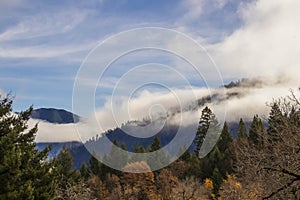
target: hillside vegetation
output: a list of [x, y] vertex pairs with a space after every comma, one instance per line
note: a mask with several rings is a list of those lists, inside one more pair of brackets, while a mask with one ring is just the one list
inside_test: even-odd
[[[293, 92], [287, 97], [275, 100], [269, 104], [271, 110], [267, 119], [267, 126], [264, 125], [260, 116], [255, 115], [248, 130], [242, 118], [237, 122], [238, 126], [237, 137], [233, 137], [227, 123], [219, 124], [218, 120], [210, 108], [206, 106], [202, 111], [197, 132], [195, 133], [194, 152], [186, 151], [168, 167], [152, 172], [150, 162], [142, 156], [135, 160], [125, 155], [119, 155], [122, 159], [115, 161], [126, 171], [134, 169], [147, 169], [148, 173], [126, 173], [112, 169], [101, 163], [96, 157], [91, 156], [87, 164], [83, 164], [79, 170], [72, 168], [73, 160], [71, 153], [67, 148], [63, 148], [55, 158], [49, 160], [48, 156], [51, 146], [38, 151], [34, 139], [39, 125], [29, 129], [27, 123], [32, 112], [32, 108], [17, 114], [12, 114], [13, 97], [9, 96], [0, 97], [0, 199], [128, 199], [221, 199], [300, 199], [300, 104], [299, 99]], [[218, 142], [207, 156], [201, 159], [198, 157], [200, 148], [205, 140], [209, 130], [213, 130], [220, 135]], [[131, 151], [138, 153], [151, 152], [158, 150], [162, 147], [160, 140], [156, 135], [146, 149], [142, 144], [135, 144]], [[158, 157], [152, 158], [151, 162], [166, 162], [172, 159], [168, 154], [162, 154]], [[105, 160], [115, 156], [119, 152], [112, 149], [109, 154], [105, 155]], [[115, 139], [114, 144], [125, 150], [128, 148]]]

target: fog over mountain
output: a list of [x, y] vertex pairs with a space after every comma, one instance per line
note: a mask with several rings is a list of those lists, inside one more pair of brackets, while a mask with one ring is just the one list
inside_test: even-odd
[[[39, 122], [39, 130], [37, 136], [37, 141], [40, 142], [80, 141], [81, 140], [85, 141], [110, 129], [114, 129], [130, 122], [126, 127], [129, 132], [132, 131], [131, 126], [141, 126], [137, 133], [131, 133], [143, 137], [149, 136], [149, 130], [154, 131], [159, 131], [162, 127], [162, 123], [168, 122], [171, 125], [189, 126], [189, 123], [200, 118], [201, 111], [206, 105], [212, 108], [221, 123], [225, 120], [220, 118], [226, 110], [226, 122], [236, 122], [242, 117], [247, 121], [251, 120], [254, 114], [259, 114], [262, 118], [266, 118], [270, 109], [266, 104], [276, 98], [285, 96], [289, 94], [289, 89], [297, 90], [297, 87], [289, 87], [288, 82], [278, 81], [273, 82], [265, 79], [257, 78], [255, 79], [242, 79], [238, 81], [230, 83], [215, 89], [211, 89], [209, 94], [208, 89], [202, 88], [194, 89], [194, 92], [197, 96], [197, 102], [194, 101], [194, 97], [185, 96], [184, 103], [178, 106], [171, 93], [151, 93], [147, 91], [142, 92], [141, 95], [133, 99], [129, 102], [124, 102], [118, 106], [114, 106], [114, 113], [120, 113], [117, 119], [123, 123], [118, 124], [113, 117], [109, 103], [102, 108], [96, 111], [96, 115], [100, 125], [92, 123], [87, 119], [82, 120], [75, 124], [66, 122], [61, 124], [56, 124], [34, 119], [29, 120], [31, 125]], [[165, 110], [164, 114], [160, 109], [148, 110], [153, 105], [161, 105]], [[148, 121], [153, 122], [152, 124], [158, 127], [144, 127], [140, 124]], [[123, 117], [121, 113], [127, 112], [126, 108], [130, 108], [131, 118]], [[87, 132], [77, 134], [76, 125]], [[182, 117], [192, 120], [181, 121]], [[185, 93], [187, 91], [183, 90], [179, 92]], [[223, 95], [224, 89], [226, 96]], [[95, 133], [94, 130], [100, 130]]]

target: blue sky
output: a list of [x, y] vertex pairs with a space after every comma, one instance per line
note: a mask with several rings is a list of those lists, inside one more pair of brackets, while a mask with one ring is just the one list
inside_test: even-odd
[[[42, 107], [51, 107], [62, 108], [72, 110], [72, 93], [75, 76], [83, 60], [98, 43], [110, 36], [125, 30], [152, 26], [175, 29], [184, 33], [210, 48], [213, 52], [216, 46], [224, 47], [217, 54], [228, 47], [227, 40], [231, 44], [235, 44], [236, 33], [251, 30], [252, 26], [257, 21], [251, 21], [246, 10], [252, 10], [251, 6], [256, 6], [255, 2], [248, 0], [241, 1], [235, 0], [181, 0], [155, 0], [151, 1], [145, 0], [120, 0], [116, 1], [102, 0], [81, 1], [69, 0], [64, 1], [58, 0], [51, 1], [25, 0], [13, 0], [9, 1], [0, 1], [0, 91], [10, 92], [16, 96], [14, 110], [22, 110], [33, 104], [35, 108]], [[234, 73], [225, 75], [225, 81], [237, 79], [246, 74], [246, 73]], [[234, 66], [235, 63], [228, 63], [221, 58], [218, 63]], [[252, 12], [263, 13], [268, 11], [259, 7]], [[264, 4], [262, 0], [262, 8], [265, 8]], [[225, 71], [231, 67], [224, 67]]]
[[103, 0], [81, 1], [62, 1], [14, 0], [0, 2], [0, 88], [5, 92], [10, 92], [17, 96], [13, 107], [17, 110], [24, 109], [32, 104], [36, 107], [56, 107], [71, 110], [72, 90], [74, 79], [83, 59], [96, 44], [109, 36], [128, 29], [155, 26], [180, 30], [192, 37], [200, 37], [211, 43], [215, 42], [220, 40], [241, 25], [241, 21], [237, 12], [240, 1], [225, 1], [224, 6], [218, 1], [207, 1], [200, 4], [196, 1], [169, 1], [123, 0], [113, 1]]

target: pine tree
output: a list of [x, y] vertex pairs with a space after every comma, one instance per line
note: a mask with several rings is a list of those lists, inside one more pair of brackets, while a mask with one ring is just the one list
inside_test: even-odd
[[252, 143], [259, 147], [262, 147], [264, 139], [263, 140], [264, 134], [264, 130], [263, 125], [261, 119], [257, 116], [259, 115], [255, 115], [253, 118], [253, 119], [249, 132], [249, 138]]
[[229, 166], [223, 166], [225, 165], [224, 160], [224, 153], [220, 152], [220, 151], [217, 145], [214, 148], [205, 158], [201, 159], [201, 163], [202, 177], [203, 180], [207, 178], [211, 179], [213, 182], [213, 192], [216, 196], [217, 194], [222, 182], [226, 175], [226, 170], [224, 173], [223, 169]]
[[[197, 128], [196, 136], [194, 142], [196, 146], [195, 152], [198, 156], [199, 155], [201, 147], [207, 135], [207, 147], [211, 147], [213, 145], [208, 143], [211, 141], [214, 141], [215, 137], [216, 138], [219, 133], [220, 129], [218, 121], [216, 117], [212, 112], [211, 109], [206, 106], [202, 111], [201, 117], [199, 123], [198, 130]], [[208, 132], [209, 130], [209, 134]]]
[[203, 180], [206, 178], [213, 180], [214, 188], [214, 194], [218, 195], [217, 194], [223, 179], [226, 178], [226, 175], [233, 172], [234, 155], [232, 143], [233, 142], [232, 135], [229, 130], [227, 123], [225, 122], [221, 133], [218, 141], [211, 152], [205, 157], [200, 160], [201, 165], [200, 170], [201, 168], [201, 176]]
[[145, 153], [145, 149], [140, 145], [136, 143], [134, 146], [133, 151], [135, 153], [137, 153], [135, 157], [130, 159], [130, 162], [135, 162], [146, 161], [145, 156], [143, 153]]
[[121, 149], [124, 151], [120, 151], [120, 155], [122, 159], [119, 161], [122, 162], [121, 164], [123, 167], [127, 164], [129, 160], [129, 156], [127, 150], [126, 144], [124, 143], [121, 144]]
[[241, 117], [239, 123], [238, 128], [237, 135], [239, 139], [243, 138], [247, 138], [248, 136], [247, 129], [245, 124], [242, 118]]
[[53, 175], [51, 171], [53, 164], [52, 162], [47, 162], [48, 153], [50, 150], [50, 146], [42, 151], [37, 151], [35, 141], [35, 135], [37, 131], [37, 125], [28, 130], [28, 126], [27, 123], [30, 117], [32, 111], [32, 107], [25, 111], [17, 114], [12, 114], [12, 108], [13, 98], [9, 95], [3, 98], [0, 95], [0, 178], [1, 182], [0, 193], [0, 199], [50, 199], [54, 196], [56, 187]]
[[[101, 178], [99, 179], [103, 180], [105, 179], [107, 174], [112, 173], [117, 174], [117, 171], [113, 169], [108, 166], [107, 166], [98, 160], [98, 155], [94, 152], [93, 151], [91, 158], [90, 156], [89, 165], [88, 163], [89, 170], [91, 174], [91, 176], [95, 176]], [[102, 159], [103, 159], [104, 163], [106, 162], [110, 162], [110, 157], [105, 154]]]
[[152, 145], [151, 143], [150, 150], [148, 151], [153, 152], [159, 150], [161, 147], [160, 141], [157, 135], [156, 135], [153, 140]]
[[207, 107], [206, 107], [202, 110], [201, 119], [200, 117], [199, 125], [197, 130], [195, 139], [196, 149], [195, 151], [198, 156], [199, 154], [199, 152], [208, 130], [210, 124], [210, 120], [212, 113], [212, 111]]
[[217, 144], [219, 149], [221, 152], [225, 152], [226, 148], [227, 150], [231, 144], [233, 140], [232, 138], [232, 134], [230, 132], [228, 127], [227, 122], [225, 122], [220, 136]]
[[145, 149], [140, 145], [136, 143], [134, 146], [133, 151], [133, 152], [138, 153], [145, 153]]
[[223, 176], [219, 170], [219, 168], [215, 167], [213, 170], [212, 176], [211, 178], [213, 182], [213, 193], [218, 196], [218, 193], [221, 185], [223, 181]]
[[213, 170], [217, 167], [218, 169], [218, 166], [221, 161], [223, 157], [222, 154], [219, 149], [218, 146], [215, 146], [213, 149], [207, 156], [202, 159], [201, 158], [201, 163], [202, 179], [208, 178], [212, 178], [213, 174]]
[[170, 158], [169, 157], [163, 150], [161, 146], [160, 141], [157, 135], [156, 135], [153, 140], [152, 144], [150, 145], [149, 152], [152, 152], [153, 154], [147, 157], [147, 162], [151, 168], [151, 169], [155, 169], [160, 166], [165, 165], [168, 163]]
[[288, 118], [288, 120], [286, 124], [284, 125], [285, 127], [288, 126], [300, 127], [300, 110], [296, 108], [294, 107], [296, 106], [292, 106], [290, 110], [290, 114], [289, 112], [288, 117], [285, 113], [284, 117], [285, 121], [287, 117]]
[[223, 178], [226, 178], [226, 175], [233, 172], [233, 166], [235, 159], [235, 154], [234, 149], [232, 143], [233, 142], [232, 135], [229, 130], [227, 123], [225, 121], [222, 132], [218, 141], [217, 146], [219, 149], [222, 156], [220, 157], [222, 157], [219, 163], [217, 163], [219, 172], [221, 173]]
[[114, 140], [113, 143], [115, 145], [112, 145], [109, 155], [108, 155], [110, 163], [111, 164], [113, 168], [120, 170], [121, 169], [127, 164], [128, 160], [128, 153], [126, 152], [126, 148], [125, 144], [122, 144], [120, 148], [117, 140]]
[[103, 177], [102, 170], [101, 171], [102, 167], [102, 163], [96, 158], [96, 154], [94, 152], [90, 158], [89, 163], [89, 170], [93, 176], [94, 175], [95, 175], [99, 177]]
[[90, 172], [88, 167], [85, 163], [83, 164], [82, 165], [80, 169], [80, 174], [83, 179], [86, 180], [90, 177]]
[[188, 161], [189, 161], [191, 157], [191, 153], [190, 153], [188, 148], [184, 145], [183, 147], [179, 147], [181, 148], [179, 149], [177, 157], [178, 157], [182, 160], [187, 162]]
[[68, 186], [74, 184], [79, 181], [80, 176], [79, 172], [75, 169], [72, 168], [73, 163], [73, 159], [71, 154], [69, 150], [65, 147], [64, 146], [58, 155], [54, 160], [55, 164], [55, 168], [54, 169], [57, 175], [59, 189], [63, 190], [67, 189]]
[[272, 104], [271, 109], [268, 120], [268, 130], [267, 128], [268, 137], [272, 140], [278, 140], [278, 134], [283, 130], [284, 126], [284, 117], [277, 103], [276, 102]]

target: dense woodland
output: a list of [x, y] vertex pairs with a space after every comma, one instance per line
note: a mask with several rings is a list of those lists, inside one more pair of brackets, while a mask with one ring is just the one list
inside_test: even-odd
[[[120, 172], [107, 167], [92, 156], [87, 164], [83, 164], [80, 169], [73, 169], [72, 164], [72, 157], [68, 149], [64, 148], [56, 158], [49, 160], [48, 153], [51, 147], [38, 152], [34, 141], [38, 125], [30, 129], [26, 126], [33, 108], [17, 114], [12, 113], [13, 98], [9, 95], [0, 99], [0, 199], [125, 199], [166, 199], [190, 200], [195, 199], [300, 199], [300, 101], [293, 92], [288, 97], [275, 100], [269, 104], [271, 110], [267, 119], [261, 119], [258, 115], [254, 115], [249, 131], [241, 118], [239, 122], [237, 138], [233, 138], [226, 123], [220, 124], [211, 109], [207, 106], [203, 109], [194, 141], [196, 148], [194, 152], [185, 151], [180, 158], [167, 167], [157, 171], [137, 174]], [[198, 152], [207, 134], [208, 127], [212, 127], [216, 130], [220, 129], [220, 137], [213, 149], [206, 157], [199, 159]], [[142, 156], [140, 160], [130, 160], [120, 164], [124, 169], [141, 168], [151, 170], [146, 161]], [[147, 149], [136, 143], [133, 151], [138, 153], [155, 151], [161, 148], [159, 138], [155, 136], [152, 143]], [[154, 161], [163, 162], [171, 158], [167, 155], [161, 155]], [[123, 149], [127, 149], [125, 145], [114, 141], [114, 143]], [[263, 120], [267, 121], [267, 126], [264, 126]], [[111, 154], [116, 152], [112, 149]], [[110, 155], [106, 155], [108, 160]]]

